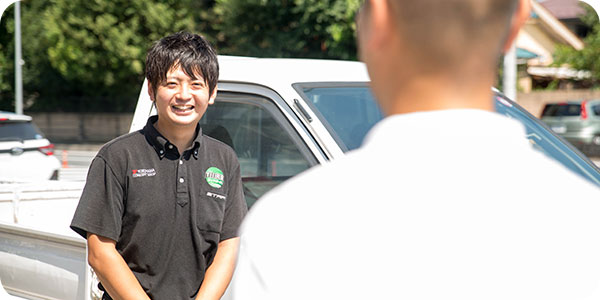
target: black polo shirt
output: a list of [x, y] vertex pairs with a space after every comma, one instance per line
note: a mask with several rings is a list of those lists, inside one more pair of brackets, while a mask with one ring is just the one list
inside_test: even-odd
[[158, 119], [153, 115], [142, 130], [121, 136], [104, 145], [92, 162], [85, 187], [70, 227], [85, 238], [87, 231], [116, 241], [116, 247], [144, 289], [152, 299], [193, 299], [202, 283], [206, 269], [212, 262], [219, 242], [237, 236], [238, 228], [247, 210], [243, 194], [239, 163], [234, 151], [223, 143], [207, 136], [203, 136], [199, 127], [193, 145], [180, 156], [177, 148], [158, 132], [152, 124]]

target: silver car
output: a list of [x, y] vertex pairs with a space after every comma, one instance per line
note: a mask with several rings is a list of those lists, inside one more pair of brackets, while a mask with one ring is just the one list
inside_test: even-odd
[[554, 103], [546, 104], [542, 113], [541, 120], [547, 124], [551, 129], [578, 148], [588, 153], [597, 151], [600, 147], [600, 100], [577, 100], [558, 103]]

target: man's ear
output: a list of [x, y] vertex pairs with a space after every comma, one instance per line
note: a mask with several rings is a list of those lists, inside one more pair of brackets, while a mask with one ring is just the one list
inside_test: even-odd
[[513, 15], [508, 37], [505, 42], [503, 49], [503, 53], [507, 52], [513, 44], [518, 35], [521, 28], [523, 26], [530, 16], [531, 6], [531, 0], [520, 0], [517, 5], [517, 7]]
[[147, 86], [148, 94], [150, 98], [150, 99], [153, 103], [155, 101], [154, 92], [152, 85], [149, 80], [148, 82], [147, 80]]
[[215, 104], [214, 103], [217, 93], [218, 85], [215, 85], [215, 87], [212, 92], [212, 96], [211, 94], [208, 102], [209, 105]]
[[390, 42], [390, 39], [396, 36], [395, 31], [395, 23], [392, 17], [390, 3], [386, 0], [365, 0], [369, 2], [364, 4], [369, 6], [364, 11], [365, 16], [362, 16], [366, 19], [361, 24], [366, 27], [365, 29], [365, 35], [367, 47], [366, 51], [375, 51], [382, 48], [381, 47], [385, 44]]

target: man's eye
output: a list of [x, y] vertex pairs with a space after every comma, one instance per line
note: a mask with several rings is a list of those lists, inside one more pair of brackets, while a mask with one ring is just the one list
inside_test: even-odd
[[177, 85], [177, 83], [173, 82], [167, 82], [165, 85], [168, 87], [173, 87]]

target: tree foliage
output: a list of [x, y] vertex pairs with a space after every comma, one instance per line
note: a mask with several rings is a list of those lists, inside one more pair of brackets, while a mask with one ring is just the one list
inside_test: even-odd
[[167, 1], [158, 3], [142, 0], [74, 0], [64, 1], [54, 0], [43, 13], [43, 24], [46, 29], [43, 33], [48, 45], [47, 56], [53, 68], [69, 82], [75, 83], [86, 91], [93, 91], [101, 93], [92, 96], [116, 97], [114, 101], [106, 103], [118, 107], [123, 103], [122, 98], [127, 97], [134, 100], [143, 79], [145, 53], [151, 42], [169, 33], [182, 30], [193, 31], [195, 22], [191, 11], [187, 9], [191, 1]]
[[13, 38], [14, 32], [6, 29], [9, 28], [14, 28], [13, 14], [11, 10], [4, 11], [3, 17], [0, 21], [0, 110], [4, 109], [7, 110], [14, 110], [14, 106], [12, 103], [14, 93], [12, 88], [14, 76], [13, 50], [14, 46]]
[[360, 4], [360, 0], [216, 0], [215, 13], [220, 20], [217, 24], [219, 41], [222, 45], [221, 49], [222, 53], [263, 57], [292, 57], [356, 59], [355, 32], [354, 16]]
[[[129, 111], [133, 109], [143, 78], [145, 55], [150, 43], [170, 33], [185, 30], [202, 34], [217, 47], [218, 53], [253, 56], [356, 59], [354, 15], [361, 0], [159, 0], [28, 0], [21, 3], [24, 94], [25, 109], [41, 111]], [[12, 110], [14, 99], [14, 13], [11, 5], [0, 20], [0, 110]]]
[[598, 82], [600, 78], [600, 50], [600, 25], [598, 16], [592, 8], [586, 4], [582, 4], [586, 10], [586, 14], [581, 18], [583, 22], [591, 28], [592, 28], [591, 32], [583, 39], [585, 47], [579, 51], [567, 46], [559, 46], [554, 53], [555, 63], [557, 65], [568, 65], [573, 68], [581, 70], [588, 70], [592, 72], [593, 81]]

